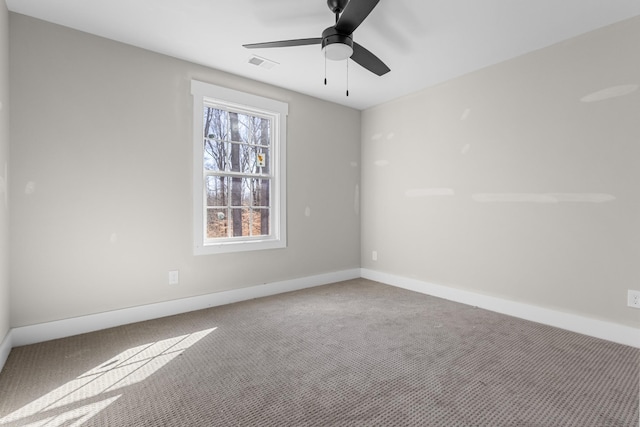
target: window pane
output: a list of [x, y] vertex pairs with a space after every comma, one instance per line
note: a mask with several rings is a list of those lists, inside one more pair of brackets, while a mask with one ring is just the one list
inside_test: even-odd
[[228, 197], [227, 192], [228, 186], [228, 177], [210, 177], [212, 176], [206, 178], [206, 194], [207, 206], [227, 206], [227, 201]]
[[247, 172], [253, 174], [269, 174], [269, 164], [270, 158], [269, 153], [269, 149], [265, 147], [255, 146], [251, 146], [248, 155], [248, 161], [250, 170]]
[[252, 121], [253, 117], [245, 114], [237, 114], [238, 124], [238, 139], [234, 139], [234, 141], [247, 143], [251, 141], [252, 129]]
[[256, 160], [256, 173], [261, 174], [270, 174], [270, 154], [269, 149], [262, 147], [257, 147], [255, 152]]
[[229, 179], [230, 183], [230, 187], [229, 192], [231, 198], [230, 205], [234, 207], [239, 207], [243, 205], [243, 178], [233, 177]]
[[207, 238], [221, 238], [228, 237], [228, 226], [227, 209], [207, 209]]
[[210, 107], [204, 107], [204, 131], [203, 136], [206, 138], [216, 139], [224, 141], [228, 140], [229, 126], [229, 112]]
[[241, 208], [231, 208], [230, 226], [233, 237], [243, 236], [241, 237], [252, 236], [269, 235], [269, 209], [253, 209], [246, 207]]
[[252, 189], [254, 180], [251, 178], [243, 178], [242, 181], [242, 206], [251, 206], [252, 196], [253, 191]]
[[252, 235], [269, 235], [269, 214], [270, 210], [267, 208], [262, 209], [252, 209]]
[[269, 192], [270, 186], [270, 179], [253, 179], [252, 204], [252, 206], [257, 207], [270, 207], [270, 196]]
[[254, 123], [255, 133], [256, 137], [253, 143], [264, 146], [269, 146], [271, 139], [271, 120], [269, 119], [256, 117]]
[[218, 140], [204, 139], [204, 169], [210, 171], [222, 171], [229, 170], [229, 151], [228, 144]]
[[244, 146], [240, 144], [236, 143], [231, 143], [230, 146], [230, 170], [234, 172], [244, 172], [243, 164], [245, 163], [245, 159], [242, 156]]
[[250, 206], [251, 204], [253, 191], [252, 188], [254, 178], [245, 178], [233, 177], [228, 179], [231, 184], [230, 190], [231, 198], [231, 206], [233, 207]]
[[236, 237], [241, 236], [250, 236], [248, 227], [250, 214], [250, 209], [245, 207], [241, 208], [231, 208], [231, 223], [230, 227], [231, 227], [232, 236]]
[[[227, 139], [232, 142], [243, 142], [242, 135], [242, 131], [244, 126], [241, 122], [241, 117], [238, 113], [232, 112], [228, 112], [229, 126], [230, 132]], [[244, 133], [246, 136], [246, 131]]]

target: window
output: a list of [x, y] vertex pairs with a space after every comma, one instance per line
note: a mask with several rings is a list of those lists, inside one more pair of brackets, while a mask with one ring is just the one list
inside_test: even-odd
[[285, 172], [287, 104], [277, 101], [197, 81], [192, 81], [191, 93], [194, 99], [194, 253], [198, 255], [286, 247], [286, 176]]

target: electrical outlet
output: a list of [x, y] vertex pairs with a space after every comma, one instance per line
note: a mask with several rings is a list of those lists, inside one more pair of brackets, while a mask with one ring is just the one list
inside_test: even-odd
[[373, 261], [377, 261], [378, 256], [377, 251], [372, 251], [372, 259]]
[[640, 291], [630, 290], [628, 290], [628, 306], [631, 307], [636, 308], [640, 308]]
[[177, 285], [179, 282], [179, 271], [177, 270], [173, 270], [175, 271], [169, 271], [168, 281], [169, 285]]

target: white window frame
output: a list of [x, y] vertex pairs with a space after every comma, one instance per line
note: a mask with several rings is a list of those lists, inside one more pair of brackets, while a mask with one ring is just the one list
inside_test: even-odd
[[[194, 255], [203, 255], [245, 251], [285, 248], [287, 244], [286, 233], [286, 137], [288, 104], [283, 102], [194, 80], [191, 81], [191, 92], [193, 99], [193, 216]], [[266, 114], [273, 118], [272, 125], [272, 139], [270, 171], [273, 175], [270, 197], [270, 236], [254, 236], [243, 238], [223, 239], [213, 242], [205, 237], [206, 231], [206, 204], [204, 188], [205, 174], [203, 163], [204, 156], [203, 135], [204, 120], [203, 115], [205, 106], [213, 103], [223, 106]]]

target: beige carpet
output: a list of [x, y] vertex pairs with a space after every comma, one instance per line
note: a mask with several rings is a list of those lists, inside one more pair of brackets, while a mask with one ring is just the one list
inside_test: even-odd
[[517, 426], [638, 427], [640, 350], [361, 279], [116, 328], [14, 349], [0, 375], [0, 426], [374, 426]]

